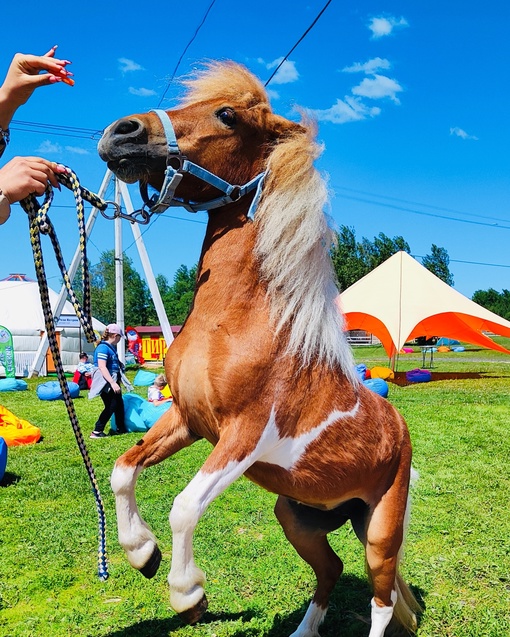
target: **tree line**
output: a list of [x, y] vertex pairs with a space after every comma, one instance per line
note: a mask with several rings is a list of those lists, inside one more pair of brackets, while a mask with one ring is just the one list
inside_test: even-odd
[[[371, 240], [364, 237], [358, 241], [354, 229], [342, 225], [336, 235], [335, 245], [331, 249], [331, 255], [340, 290], [345, 290], [398, 251], [410, 252], [409, 244], [402, 236], [388, 237], [382, 232]], [[123, 259], [124, 293], [124, 316], [126, 325], [158, 325], [159, 321], [148, 285], [134, 267], [131, 259], [125, 255]], [[190, 310], [196, 283], [197, 265], [190, 268], [182, 264], [175, 274], [171, 284], [164, 275], [157, 275], [156, 280], [167, 316], [171, 325], [182, 325]], [[89, 267], [91, 282], [91, 298], [93, 313], [96, 318], [107, 324], [115, 320], [116, 313], [115, 274], [115, 254], [113, 250], [103, 252], [98, 263]], [[422, 265], [450, 286], [454, 285], [454, 279], [449, 269], [449, 257], [446, 249], [432, 244], [430, 252], [422, 260]], [[501, 294], [491, 288], [487, 291], [477, 290], [473, 296], [474, 301], [501, 316], [510, 320], [510, 292], [504, 289]], [[82, 274], [78, 273], [74, 283], [78, 294]]]

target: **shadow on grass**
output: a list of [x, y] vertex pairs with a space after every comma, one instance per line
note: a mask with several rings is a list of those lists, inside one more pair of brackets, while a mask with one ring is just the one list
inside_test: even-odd
[[[168, 619], [148, 620], [144, 620], [136, 623], [131, 626], [108, 633], [103, 637], [167, 637], [173, 632], [185, 626], [181, 619], [178, 616], [174, 615]], [[235, 621], [250, 622], [252, 619], [261, 614], [251, 610], [247, 610], [239, 613], [216, 613], [207, 611], [198, 625], [205, 625], [220, 622], [230, 622]], [[246, 630], [241, 630], [235, 633], [240, 637], [244, 635], [248, 637], [255, 634], [256, 630], [247, 628]]]
[[[488, 375], [486, 372], [481, 373], [477, 372], [436, 372], [429, 370], [431, 373], [431, 380], [427, 382], [432, 382], [452, 380], [474, 379], [481, 380], [486, 379]], [[406, 372], [395, 372], [395, 377], [392, 379], [387, 379], [392, 383], [402, 386], [416, 385], [418, 383], [408, 381], [406, 377]], [[499, 376], [490, 375], [491, 378], [496, 378]]]
[[[370, 603], [372, 592], [367, 580], [351, 575], [345, 575], [340, 578], [331, 596], [328, 613], [320, 629], [320, 637], [337, 637], [340, 632], [343, 637], [366, 637], [369, 631], [370, 621]], [[106, 634], [104, 637], [167, 637], [184, 626], [182, 621], [175, 615], [167, 619], [142, 621], [120, 630]], [[294, 632], [304, 616], [309, 605], [308, 601], [288, 613], [276, 614], [270, 629], [264, 633], [264, 637], [287, 637]], [[264, 616], [261, 610], [248, 609], [239, 613], [216, 613], [207, 611], [198, 625], [205, 625], [220, 622], [237, 622], [248, 623], [254, 618]], [[246, 625], [240, 627], [234, 632], [235, 637], [259, 637], [261, 633], [260, 627]], [[410, 588], [424, 610], [423, 591], [416, 587]], [[398, 627], [391, 635], [410, 635], [406, 632], [398, 631]], [[420, 622], [420, 617], [418, 617], [418, 627]]]
[[[336, 637], [340, 634], [344, 637], [366, 637], [370, 630], [371, 599], [373, 594], [367, 580], [351, 575], [343, 575], [337, 584], [330, 598], [329, 608], [325, 619], [319, 630], [321, 637]], [[294, 632], [304, 616], [308, 607], [308, 601], [298, 609], [283, 616], [276, 615], [272, 628], [264, 637], [287, 637]], [[396, 636], [409, 637], [409, 633], [397, 625], [392, 625], [393, 633], [388, 628], [388, 634]], [[423, 610], [424, 609], [423, 592], [419, 588], [410, 586], [412, 591]], [[421, 619], [418, 615], [418, 628]]]
[[8, 472], [6, 472], [0, 482], [0, 488], [3, 487], [8, 487], [13, 485], [17, 483], [22, 479], [19, 475]]

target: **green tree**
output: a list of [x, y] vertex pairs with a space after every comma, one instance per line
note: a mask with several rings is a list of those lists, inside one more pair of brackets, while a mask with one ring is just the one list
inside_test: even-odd
[[337, 235], [337, 242], [330, 252], [340, 289], [344, 290], [382, 263], [398, 251], [410, 252], [410, 247], [402, 236], [396, 236], [392, 239], [381, 233], [371, 241], [364, 237], [359, 243], [356, 238], [354, 229], [342, 225]]
[[478, 290], [473, 294], [472, 299], [473, 301], [498, 315], [510, 321], [510, 291], [503, 289], [501, 293], [490, 287], [488, 290]]
[[454, 284], [454, 279], [449, 269], [449, 258], [447, 250], [432, 244], [431, 249], [431, 254], [424, 257], [422, 261], [423, 266], [425, 267], [444, 282], [451, 286]]
[[196, 265], [189, 269], [185, 265], [181, 265], [175, 274], [173, 285], [169, 286], [165, 277], [158, 277], [157, 282], [162, 298], [166, 313], [171, 324], [176, 325], [182, 325], [189, 313], [192, 303], [196, 285], [197, 267]]
[[[90, 268], [92, 309], [93, 315], [104, 323], [109, 323], [115, 321], [116, 311], [116, 294], [115, 253], [111, 249], [101, 254], [99, 263]], [[135, 269], [130, 258], [124, 255], [123, 260], [124, 318], [126, 325], [142, 325], [147, 324], [149, 316], [156, 313], [147, 285]]]

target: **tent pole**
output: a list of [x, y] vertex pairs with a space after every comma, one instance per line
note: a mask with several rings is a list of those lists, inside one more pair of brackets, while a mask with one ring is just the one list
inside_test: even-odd
[[[149, 287], [166, 344], [167, 348], [170, 346], [174, 339], [158, 286], [154, 276], [149, 257], [144, 244], [140, 228], [137, 223], [132, 223], [131, 226], [132, 231], [143, 268], [147, 283]], [[126, 184], [119, 181], [120, 190], [128, 213], [132, 215], [134, 208]]]
[[[29, 378], [38, 376], [45, 361], [48, 344], [48, 338], [45, 331], [42, 336], [37, 350], [31, 366], [28, 373]], [[68, 295], [66, 286], [63, 285], [55, 305], [52, 309], [55, 320], [59, 318]], [[81, 253], [78, 246], [68, 271], [71, 282], [74, 278], [81, 260]], [[97, 208], [93, 208], [86, 222], [85, 232], [88, 240], [94, 226], [99, 211]], [[107, 169], [99, 190], [98, 195], [103, 200], [113, 174], [109, 169]]]
[[[119, 216], [114, 219], [115, 255], [114, 261], [115, 265], [115, 287], [116, 309], [116, 322], [125, 332], [124, 317], [124, 292], [123, 269], [122, 229], [122, 220]], [[120, 362], [125, 365], [125, 340], [121, 339], [117, 345], [117, 351]], [[120, 207], [121, 201], [120, 181], [114, 176], [115, 190], [115, 201]]]

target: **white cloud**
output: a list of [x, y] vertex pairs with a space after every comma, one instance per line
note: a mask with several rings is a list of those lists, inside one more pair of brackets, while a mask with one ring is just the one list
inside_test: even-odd
[[42, 155], [55, 154], [61, 154], [63, 149], [61, 145], [57, 143], [54, 143], [49, 140], [44, 140], [40, 145], [36, 151], [37, 153]]
[[144, 70], [144, 67], [132, 60], [127, 58], [120, 58], [118, 59], [120, 71], [124, 73], [135, 71]]
[[65, 146], [65, 150], [68, 152], [81, 155], [86, 155], [90, 154], [88, 150], [79, 147], [69, 146]]
[[142, 88], [139, 88], [129, 87], [129, 93], [139, 96], [144, 97], [154, 96], [157, 94], [154, 90], [141, 87]]
[[351, 73], [355, 73], [362, 72], [366, 74], [374, 74], [380, 70], [388, 70], [391, 66], [389, 60], [376, 57], [364, 63], [354, 63], [352, 66], [342, 69], [343, 72]]
[[458, 136], [459, 137], [466, 140], [478, 140], [478, 137], [474, 136], [475, 135], [470, 135], [465, 131], [462, 129], [458, 127], [454, 127], [450, 128], [450, 135]]
[[390, 35], [395, 28], [403, 28], [409, 26], [407, 20], [402, 17], [398, 19], [392, 16], [384, 17], [375, 17], [371, 19], [368, 25], [369, 30], [372, 31], [372, 39], [376, 39]]
[[266, 89], [267, 91], [268, 97], [272, 100], [276, 100], [280, 99], [280, 96], [278, 92], [272, 89]]
[[[299, 79], [299, 74], [296, 68], [295, 62], [289, 60], [285, 60], [271, 81], [272, 84], [285, 84], [294, 82]], [[269, 70], [276, 68], [282, 61], [284, 57], [281, 57], [267, 64], [261, 57], [257, 61], [262, 64]]]
[[400, 100], [395, 95], [403, 90], [401, 86], [394, 80], [385, 76], [376, 74], [371, 78], [366, 78], [357, 86], [352, 89], [352, 93], [355, 95], [372, 99], [379, 99], [388, 98], [396, 104], [400, 104]]
[[310, 109], [309, 111], [318, 121], [328, 121], [337, 124], [342, 124], [350, 122], [363, 120], [369, 117], [380, 115], [381, 109], [377, 107], [367, 107], [361, 100], [349, 96], [345, 96], [344, 100], [338, 99], [336, 103], [328, 109]]

